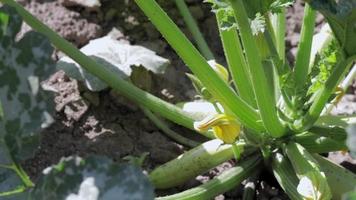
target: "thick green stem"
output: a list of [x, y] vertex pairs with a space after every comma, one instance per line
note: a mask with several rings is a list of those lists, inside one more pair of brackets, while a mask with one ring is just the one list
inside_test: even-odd
[[273, 172], [276, 178], [280, 185], [290, 198], [294, 200], [303, 200], [302, 196], [298, 193], [297, 188], [299, 182], [298, 178], [295, 173], [292, 165], [286, 156], [278, 152], [273, 154], [273, 159], [272, 164]]
[[236, 88], [238, 91], [240, 97], [245, 101], [251, 105], [252, 107], [257, 108], [256, 102], [254, 94], [248, 67], [244, 57], [243, 49], [242, 48], [237, 31], [237, 30], [232, 28], [227, 30], [223, 30], [221, 26], [224, 15], [224, 12], [216, 12], [217, 23], [219, 28], [220, 35], [229, 69], [231, 73], [232, 78]]
[[235, 143], [232, 143], [234, 144], [230, 144], [232, 145], [232, 149], [234, 156], [235, 160], [238, 161], [240, 159], [242, 152], [243, 149], [240, 147]]
[[34, 187], [34, 183], [31, 180], [27, 174], [20, 165], [16, 164], [14, 164], [14, 168], [13, 168], [16, 173], [21, 179], [26, 187]]
[[196, 43], [200, 51], [204, 56], [207, 60], [211, 60], [215, 58], [204, 38], [195, 20], [191, 14], [185, 2], [185, 0], [175, 0], [176, 6], [177, 4], [178, 9], [182, 16]]
[[195, 147], [199, 145], [199, 143], [197, 142], [182, 136], [169, 128], [168, 125], [153, 113], [151, 111], [144, 107], [141, 108], [146, 116], [160, 129], [169, 137], [179, 143], [188, 147]]
[[55, 47], [56, 47], [74, 60], [89, 72], [107, 83], [111, 87], [118, 92], [129, 99], [140, 105], [148, 108], [161, 116], [166, 118], [178, 124], [194, 130], [193, 125], [194, 121], [185, 113], [181, 109], [150, 94], [136, 87], [130, 83], [120, 78], [106, 69], [106, 68], [102, 66], [81, 52], [73, 45], [64, 39], [33, 16], [20, 5], [12, 0], [2, 0], [2, 2], [14, 7], [26, 22], [29, 25], [34, 29], [48, 37]]
[[262, 63], [261, 56], [257, 47], [257, 45], [251, 30], [250, 25], [246, 11], [242, 0], [229, 0], [233, 8], [236, 20], [238, 23], [240, 33], [247, 60], [249, 67], [257, 103], [264, 126], [273, 137], [279, 137], [283, 136], [286, 132], [286, 127], [283, 126], [279, 119], [277, 115], [277, 111], [274, 97], [273, 88], [269, 85]]
[[257, 111], [255, 110], [239, 97], [227, 83], [222, 80], [210, 66], [204, 58], [168, 16], [154, 0], [134, 0], [137, 4], [150, 19], [152, 22], [187, 65], [214, 97], [225, 107], [227, 107], [232, 111], [242, 124], [256, 131], [262, 131], [265, 129], [259, 120], [260, 118]]
[[281, 9], [283, 10], [281, 12], [276, 14], [276, 21], [274, 30], [275, 30], [276, 43], [277, 49], [279, 56], [280, 59], [284, 61], [282, 62], [285, 63], [285, 40], [286, 22], [286, 14], [285, 9]]
[[215, 178], [200, 186], [169, 196], [156, 198], [156, 200], [204, 200], [211, 199], [218, 195], [228, 191], [234, 188], [239, 184], [245, 179], [250, 176], [254, 176], [258, 173], [258, 169], [261, 164], [262, 159], [258, 156], [255, 155], [247, 158], [239, 163], [238, 166], [231, 168]]
[[333, 70], [330, 76], [325, 83], [322, 89], [317, 93], [312, 105], [311, 106], [308, 112], [302, 121], [302, 124], [296, 124], [297, 131], [298, 130], [303, 131], [308, 129], [309, 128], [314, 124], [320, 115], [320, 114], [328, 101], [331, 95], [334, 91], [336, 87], [341, 80], [352, 64], [356, 57], [356, 56], [354, 56], [347, 59], [341, 60]]
[[302, 26], [301, 35], [297, 53], [294, 73], [295, 77], [295, 82], [298, 83], [299, 88], [303, 86], [308, 76], [309, 70], [309, 64], [311, 52], [312, 43], [315, 23], [316, 13], [308, 4], [305, 5], [304, 14], [303, 24]]
[[[225, 161], [230, 159], [234, 156], [231, 145], [225, 145], [219, 140], [215, 139], [204, 143], [194, 148], [183, 154], [177, 158], [159, 167], [154, 170], [149, 174], [149, 178], [152, 183], [156, 188], [161, 189], [169, 188], [177, 186], [200, 174], [201, 174]], [[239, 143], [238, 146], [244, 146], [244, 143]], [[177, 172], [179, 172], [179, 176], [177, 176]]]

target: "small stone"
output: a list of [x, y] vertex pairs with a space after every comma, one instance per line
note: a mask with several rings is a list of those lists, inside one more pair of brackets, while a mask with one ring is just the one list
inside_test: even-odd
[[93, 10], [97, 10], [101, 5], [100, 1], [98, 0], [61, 0], [62, 5], [70, 7], [73, 6], [81, 6], [87, 8], [85, 9]]

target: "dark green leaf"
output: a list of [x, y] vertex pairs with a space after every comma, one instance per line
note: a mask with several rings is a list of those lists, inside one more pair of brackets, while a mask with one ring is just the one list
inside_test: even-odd
[[[16, 193], [17, 190], [23, 190], [25, 187], [22, 182], [22, 181], [13, 169], [2, 167], [0, 167], [0, 199], [2, 199], [4, 195], [5, 196], [6, 196], [13, 192]], [[11, 166], [10, 166], [8, 167], [13, 167]]]
[[91, 200], [95, 200], [99, 199], [106, 200], [115, 200], [119, 198], [121, 200], [149, 200], [154, 198], [153, 188], [150, 184], [148, 180], [139, 168], [131, 165], [123, 164], [119, 165], [114, 163], [108, 159], [100, 157], [91, 157], [85, 160], [78, 157], [71, 157], [63, 160], [58, 164], [44, 170], [44, 175], [41, 177], [36, 186], [30, 193], [30, 199], [36, 200], [43, 199], [70, 200], [78, 200], [82, 199]]
[[333, 0], [306, 0], [311, 6], [313, 8], [321, 12], [327, 20], [337, 39], [347, 56], [356, 55], [356, 28], [355, 30], [356, 22], [356, 0], [341, 0], [337, 1]]
[[51, 73], [54, 68], [54, 63], [51, 58], [53, 48], [45, 37], [38, 33], [32, 32], [27, 33], [21, 40], [17, 41], [14, 39], [20, 29], [22, 22], [20, 17], [16, 14], [14, 10], [4, 6], [0, 11], [2, 16], [8, 16], [8, 26], [0, 40], [0, 98], [3, 112], [3, 116], [0, 122], [0, 138], [3, 141], [1, 147], [7, 147], [13, 158], [18, 159], [27, 158], [20, 155], [31, 155], [33, 148], [28, 148], [27, 143], [36, 148], [35, 142], [39, 140], [37, 134], [43, 128], [50, 124], [51, 118], [49, 114], [52, 110], [52, 104], [47, 93], [42, 92], [40, 83]]
[[33, 151], [38, 147], [39, 131], [50, 124], [53, 120], [50, 116], [52, 105], [48, 95], [41, 90], [41, 83], [51, 72], [55, 67], [51, 57], [53, 49], [49, 41], [45, 37], [38, 33], [32, 32], [27, 33], [20, 40], [15, 39], [22, 25], [22, 19], [13, 8], [6, 6], [0, 8], [0, 108], [0, 193], [1, 199], [24, 199], [24, 194], [19, 194], [32, 185], [28, 177], [17, 163], [33, 155]]
[[353, 192], [349, 192], [345, 194], [344, 194], [342, 199], [345, 200], [355, 200], [356, 198], [356, 191], [351, 191]]

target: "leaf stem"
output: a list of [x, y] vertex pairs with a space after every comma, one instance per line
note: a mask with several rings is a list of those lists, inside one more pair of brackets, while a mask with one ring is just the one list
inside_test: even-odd
[[275, 31], [276, 43], [277, 49], [279, 56], [280, 59], [284, 61], [282, 62], [285, 63], [285, 40], [286, 22], [286, 12], [283, 8], [281, 12], [276, 14], [276, 18]]
[[207, 60], [211, 60], [215, 58], [204, 38], [195, 20], [185, 2], [185, 0], [175, 0], [176, 5], [185, 22], [185, 23], [190, 31], [200, 51], [204, 56]]
[[277, 111], [274, 97], [273, 88], [269, 85], [262, 63], [261, 56], [257, 47], [257, 45], [253, 35], [245, 8], [242, 0], [229, 0], [234, 11], [235, 18], [238, 23], [240, 34], [245, 52], [247, 61], [250, 69], [250, 76], [251, 76], [255, 94], [257, 103], [264, 126], [273, 137], [279, 137], [283, 136], [286, 132], [286, 127], [282, 125], [282, 124], [277, 115]]
[[242, 150], [241, 145], [240, 147], [236, 145], [238, 144], [235, 143], [230, 144], [232, 145], [232, 150], [234, 154], [234, 156], [237, 162], [239, 160], [241, 156]]
[[314, 31], [316, 13], [306, 2], [305, 6], [303, 23], [301, 31], [301, 35], [297, 53], [294, 73], [295, 77], [295, 82], [301, 84], [297, 84], [299, 88], [303, 86], [303, 83], [305, 83], [308, 76], [309, 71], [309, 67], [311, 52], [312, 43]]
[[190, 147], [195, 147], [199, 145], [199, 143], [187, 138], [182, 136], [168, 127], [168, 125], [153, 113], [151, 111], [144, 107], [141, 107], [141, 108], [146, 116], [160, 129], [170, 138], [185, 146]]
[[221, 11], [216, 13], [217, 24], [218, 24], [220, 35], [229, 69], [235, 86], [238, 91], [240, 97], [245, 101], [251, 105], [252, 107], [257, 108], [257, 107], [250, 76], [248, 66], [246, 62], [241, 44], [239, 40], [239, 37], [236, 29], [232, 28], [227, 30], [223, 30], [222, 23], [223, 18], [225, 14]]

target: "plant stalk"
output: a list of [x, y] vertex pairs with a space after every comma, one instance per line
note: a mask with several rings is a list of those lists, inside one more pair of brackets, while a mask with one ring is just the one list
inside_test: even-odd
[[276, 21], [274, 30], [275, 30], [276, 43], [277, 49], [279, 56], [280, 59], [284, 61], [282, 62], [285, 63], [285, 40], [286, 22], [286, 12], [284, 8], [281, 12], [276, 14]]
[[175, 0], [176, 5], [185, 22], [185, 23], [190, 31], [200, 51], [204, 56], [207, 60], [213, 60], [214, 56], [204, 38], [195, 20], [185, 2], [185, 0]]
[[199, 145], [199, 143], [190, 139], [187, 138], [170, 129], [167, 124], [160, 119], [156, 115], [146, 108], [145, 107], [141, 107], [141, 108], [146, 116], [160, 129], [170, 138], [185, 146], [190, 147], [195, 147]]
[[244, 56], [243, 49], [239, 40], [239, 36], [238, 35], [237, 30], [232, 28], [227, 30], [223, 30], [221, 26], [223, 18], [224, 17], [223, 12], [217, 12], [216, 15], [217, 22], [219, 29], [221, 40], [223, 45], [224, 51], [230, 72], [235, 86], [238, 91], [240, 97], [245, 101], [251, 105], [252, 107], [257, 108], [256, 102], [254, 94], [248, 67]]
[[285, 134], [287, 129], [282, 124], [277, 115], [276, 103], [274, 98], [273, 87], [270, 87], [262, 64], [261, 56], [258, 49], [257, 50], [257, 45], [253, 35], [245, 8], [242, 0], [229, 0], [234, 11], [235, 18], [238, 23], [240, 34], [245, 52], [247, 61], [249, 67], [257, 103], [263, 123], [268, 132], [274, 137], [280, 137]]
[[301, 31], [301, 35], [297, 53], [294, 73], [295, 77], [295, 82], [301, 84], [298, 84], [298, 88], [302, 87], [307, 80], [306, 80], [308, 76], [309, 71], [309, 67], [311, 52], [314, 29], [315, 24], [316, 12], [307, 4], [305, 5], [303, 23]]

